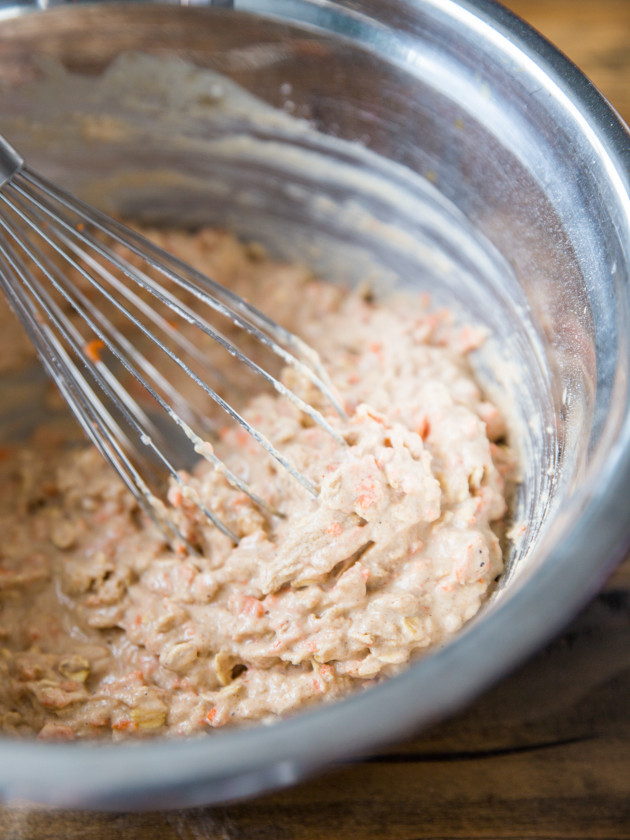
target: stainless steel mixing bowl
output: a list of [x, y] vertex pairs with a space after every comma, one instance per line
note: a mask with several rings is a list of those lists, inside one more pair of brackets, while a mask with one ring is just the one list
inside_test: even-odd
[[[477, 360], [479, 375], [509, 410], [525, 466], [513, 513], [525, 535], [511, 547], [508, 573], [494, 598], [458, 638], [383, 685], [278, 723], [188, 740], [100, 746], [0, 740], [0, 794], [57, 804], [121, 809], [194, 805], [228, 800], [292, 782], [335, 761], [375, 749], [457, 709], [542, 643], [585, 601], [627, 549], [630, 530], [625, 494], [630, 474], [629, 350], [630, 210], [630, 138], [616, 115], [578, 70], [522, 22], [488, 0], [236, 0], [235, 9], [132, 3], [63, 4], [44, 12], [27, 3], [0, 6], [0, 129], [38, 169], [108, 209], [157, 223], [224, 224], [286, 256], [299, 255], [327, 277], [352, 282], [367, 274], [376, 283], [430, 289], [436, 298], [487, 324], [493, 337]], [[230, 87], [229, 78], [257, 99]], [[7, 427], [15, 430], [15, 407]]]

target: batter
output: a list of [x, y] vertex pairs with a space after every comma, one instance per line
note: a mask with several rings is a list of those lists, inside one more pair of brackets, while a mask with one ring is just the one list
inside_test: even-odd
[[[484, 341], [481, 330], [456, 324], [447, 311], [432, 311], [425, 296], [400, 295], [375, 302], [365, 290], [350, 292], [314, 279], [305, 268], [275, 263], [257, 248], [242, 246], [228, 233], [207, 230], [194, 234], [154, 234], [158, 242], [268, 312], [318, 350], [347, 410], [348, 420], [332, 419], [348, 445], [341, 446], [279, 396], [259, 395], [244, 409], [249, 420], [276, 443], [321, 492], [315, 500], [241, 431], [225, 427], [215, 449], [282, 517], [268, 517], [204, 461], [191, 479], [204, 502], [241, 538], [237, 546], [211, 525], [174, 484], [168, 495], [180, 528], [200, 554], [174, 553], [96, 451], [85, 445], [68, 448], [61, 432], [43, 427], [27, 446], [3, 450], [0, 466], [0, 730], [54, 739], [182, 736], [245, 722], [268, 721], [319, 701], [330, 702], [399, 672], [416, 655], [451, 638], [479, 609], [503, 569], [498, 535], [513, 467], [500, 411], [485, 399], [472, 374], [467, 355]], [[327, 410], [315, 393], [305, 396]], [[285, 374], [296, 390], [305, 387]]]

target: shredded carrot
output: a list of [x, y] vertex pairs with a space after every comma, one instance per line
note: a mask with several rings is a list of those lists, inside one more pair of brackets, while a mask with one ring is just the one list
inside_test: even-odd
[[217, 714], [217, 710], [216, 708], [212, 708], [208, 713], [206, 717], [208, 724], [212, 724], [215, 719]]
[[339, 536], [342, 532], [342, 528], [341, 524], [337, 521], [333, 521], [327, 529], [327, 534], [333, 536]]
[[236, 442], [242, 446], [246, 446], [251, 440], [249, 434], [244, 430], [238, 430], [236, 433]]
[[177, 578], [185, 584], [187, 585], [191, 585], [195, 578], [197, 573], [196, 568], [190, 565], [179, 565], [177, 569], [176, 574]]
[[137, 724], [133, 720], [127, 719], [122, 719], [117, 721], [112, 724], [112, 728], [118, 731], [125, 731], [130, 729], [133, 730], [137, 729]]
[[257, 617], [261, 617], [265, 611], [265, 607], [260, 600], [252, 596], [243, 596], [240, 610], [241, 614], [251, 615]]
[[105, 347], [105, 343], [100, 339], [95, 339], [86, 343], [84, 347], [84, 351], [86, 355], [94, 364], [101, 360], [101, 355], [102, 351]]
[[137, 682], [144, 683], [144, 675], [142, 670], [138, 669], [129, 673], [127, 676], [127, 681], [132, 682]]
[[431, 430], [429, 421], [425, 416], [418, 426], [417, 431], [420, 437], [425, 441], [429, 435]]
[[167, 496], [168, 500], [173, 507], [177, 508], [181, 506], [183, 498], [183, 495], [180, 486], [172, 486], [169, 490]]
[[375, 503], [376, 499], [374, 493], [364, 493], [357, 498], [356, 502], [357, 506], [363, 509], [366, 509]]

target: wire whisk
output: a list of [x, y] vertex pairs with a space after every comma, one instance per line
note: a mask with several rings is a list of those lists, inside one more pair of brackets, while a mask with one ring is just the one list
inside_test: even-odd
[[[345, 414], [317, 354], [307, 344], [235, 294], [112, 218], [67, 193], [29, 169], [14, 148], [0, 136], [0, 286], [24, 326], [43, 363], [94, 445], [111, 463], [145, 512], [165, 531], [169, 539], [187, 542], [170, 511], [154, 490], [162, 475], [170, 476], [215, 526], [237, 543], [238, 535], [212, 510], [207, 507], [188, 481], [186, 470], [202, 456], [234, 487], [248, 495], [261, 509], [268, 510], [268, 504], [215, 454], [212, 439], [217, 427], [203, 401], [192, 400], [181, 385], [182, 373], [187, 384], [237, 423], [314, 497], [319, 490], [262, 432], [251, 424], [230, 398], [230, 384], [207, 350], [212, 345], [237, 360], [258, 381], [289, 401], [342, 445], [344, 441], [329, 418]], [[282, 382], [276, 370], [287, 366], [319, 392], [329, 417]]]

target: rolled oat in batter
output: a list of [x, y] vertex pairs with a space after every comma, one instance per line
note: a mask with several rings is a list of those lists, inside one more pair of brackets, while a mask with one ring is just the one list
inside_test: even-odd
[[273, 315], [317, 349], [347, 409], [348, 422], [330, 417], [348, 443], [344, 448], [278, 396], [260, 395], [249, 402], [245, 413], [321, 490], [315, 500], [243, 433], [226, 427], [215, 449], [282, 517], [268, 517], [204, 462], [191, 479], [203, 499], [241, 538], [236, 547], [172, 486], [168, 496], [181, 528], [200, 555], [174, 554], [97, 452], [85, 445], [68, 448], [58, 430], [38, 430], [30, 445], [2, 452], [0, 492], [0, 728], [5, 732], [39, 734], [41, 738], [113, 737], [190, 734], [248, 721], [268, 721], [317, 701], [331, 701], [394, 674], [425, 649], [448, 639], [477, 612], [503, 567], [495, 529], [506, 512], [504, 481], [510, 474], [510, 453], [501, 443], [506, 431], [498, 410], [483, 398], [466, 356], [484, 340], [480, 330], [454, 324], [448, 312], [432, 312], [425, 297], [402, 295], [376, 302], [360, 291], [348, 292], [313, 279], [304, 268], [274, 263], [256, 249], [240, 247], [229, 234], [206, 230], [195, 235], [162, 234], [160, 243]]

